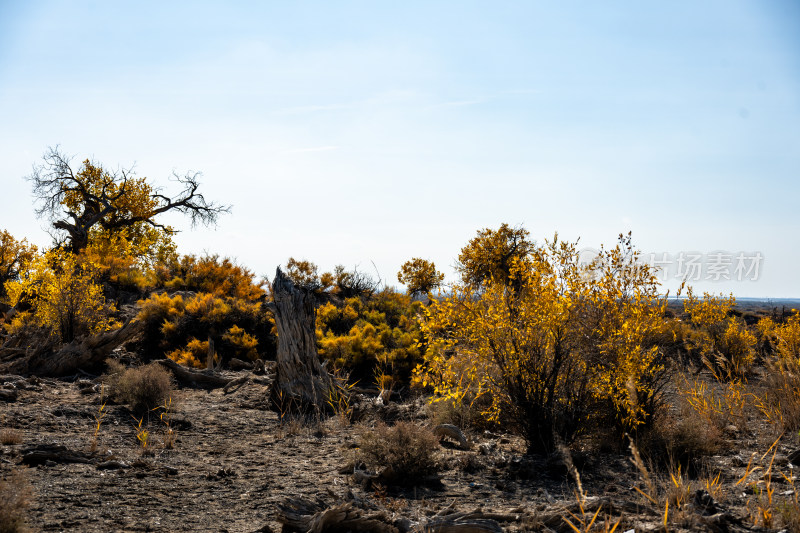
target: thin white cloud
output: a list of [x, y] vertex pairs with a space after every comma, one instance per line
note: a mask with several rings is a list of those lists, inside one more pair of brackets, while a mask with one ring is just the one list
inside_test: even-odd
[[351, 109], [357, 106], [356, 104], [348, 103], [339, 103], [335, 104], [313, 105], [292, 107], [275, 110], [273, 114], [280, 115], [293, 115], [332, 111], [336, 111], [346, 109]]
[[320, 146], [318, 147], [311, 147], [288, 150], [287, 153], [298, 153], [317, 152], [330, 151], [339, 149], [339, 146]]
[[459, 100], [444, 102], [432, 106], [433, 108], [448, 107], [459, 107], [477, 105], [485, 102], [485, 99], [475, 99], [471, 100]]

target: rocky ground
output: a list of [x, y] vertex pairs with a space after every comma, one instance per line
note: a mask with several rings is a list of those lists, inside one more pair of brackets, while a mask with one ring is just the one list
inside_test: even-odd
[[[472, 432], [469, 449], [462, 449], [445, 439], [437, 453], [442, 468], [439, 482], [409, 489], [378, 486], [367, 487], [352, 474], [359, 436], [381, 420], [406, 419], [430, 425], [423, 399], [367, 409], [365, 418], [354, 425], [338, 417], [320, 421], [283, 423], [267, 406], [268, 380], [240, 371], [251, 379], [232, 391], [180, 388], [173, 399], [174, 446], [167, 448], [167, 426], [154, 414], [141, 425], [149, 430], [147, 448], [137, 438], [137, 422], [125, 406], [109, 404], [101, 411], [103, 389], [92, 381], [0, 377], [5, 389], [17, 391], [0, 400], [0, 475], [21, 471], [32, 487], [33, 499], [26, 516], [33, 531], [180, 531], [255, 532], [288, 530], [286, 504], [296, 510], [301, 497], [312, 509], [342, 508], [374, 522], [354, 522], [350, 529], [401, 533], [413, 528], [452, 532], [436, 525], [448, 520], [467, 533], [495, 531], [583, 531], [597, 509], [596, 531], [609, 530], [620, 519], [616, 531], [664, 531], [664, 514], [667, 500], [667, 530], [762, 531], [765, 513], [771, 513], [773, 531], [798, 514], [791, 461], [798, 444], [797, 435], [785, 435], [769, 450], [778, 435], [756, 417], [729, 430], [726, 453], [708, 458], [699, 477], [670, 480], [668, 474], [652, 472], [653, 492], [627, 451], [575, 453], [585, 495], [582, 515], [577, 484], [560, 457], [527, 457], [518, 437], [487, 432]], [[104, 415], [95, 441], [96, 416]], [[651, 494], [654, 504], [633, 487]]]

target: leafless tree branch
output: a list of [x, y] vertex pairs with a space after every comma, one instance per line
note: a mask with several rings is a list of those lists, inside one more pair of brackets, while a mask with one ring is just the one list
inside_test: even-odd
[[[173, 172], [172, 180], [181, 185], [181, 190], [176, 196], [169, 196], [154, 188], [151, 194], [155, 207], [137, 214], [120, 209], [120, 203], [131, 191], [130, 185], [134, 177], [133, 168], [112, 172], [103, 171], [108, 178], [97, 185], [79, 171], [76, 175], [71, 166], [71, 159], [56, 146], [47, 150], [41, 163], [34, 165], [32, 174], [25, 179], [32, 183], [33, 194], [37, 204], [36, 214], [50, 220], [53, 228], [68, 235], [63, 241], [69, 240], [69, 248], [74, 252], [79, 252], [88, 245], [89, 231], [97, 226], [111, 232], [142, 223], [167, 231], [168, 227], [156, 221], [156, 217], [169, 211], [177, 211], [189, 216], [193, 227], [199, 223], [205, 225], [215, 225], [220, 214], [230, 212], [230, 206], [209, 202], [199, 190], [200, 172], [188, 172], [184, 175]], [[78, 209], [70, 209], [63, 204], [68, 195], [77, 197]], [[86, 160], [88, 164], [99, 166]]]

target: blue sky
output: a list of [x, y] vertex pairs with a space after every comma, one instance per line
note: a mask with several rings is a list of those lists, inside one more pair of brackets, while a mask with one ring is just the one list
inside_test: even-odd
[[110, 168], [132, 166], [168, 191], [171, 171], [201, 170], [207, 196], [234, 207], [215, 229], [190, 229], [185, 220], [169, 220], [184, 230], [177, 239], [183, 253], [211, 252], [234, 257], [260, 275], [270, 275], [291, 256], [313, 260], [324, 270], [340, 264], [375, 272], [391, 285], [401, 264], [412, 257], [429, 258], [453, 280], [452, 266], [460, 248], [481, 228], [523, 224], [539, 242], [555, 233], [589, 248], [613, 244], [618, 233], [630, 231], [641, 251], [670, 254], [761, 253], [758, 280], [697, 281], [697, 289], [759, 297], [800, 297], [797, 200], [800, 184], [800, 3], [785, 1], [629, 2], [225, 2], [0, 2], [0, 172], [2, 227], [43, 245], [50, 239], [33, 213], [29, 184], [22, 179], [49, 146], [58, 144], [78, 162], [88, 156]]

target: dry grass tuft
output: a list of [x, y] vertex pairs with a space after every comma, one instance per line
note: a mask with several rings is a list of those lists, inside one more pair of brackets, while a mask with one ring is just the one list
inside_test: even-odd
[[113, 398], [118, 402], [126, 404], [132, 412], [142, 414], [156, 408], [173, 395], [172, 375], [158, 363], [151, 363], [142, 367], [125, 368], [118, 363], [109, 361], [110, 374], [107, 379]]
[[764, 399], [756, 398], [756, 404], [767, 419], [782, 431], [789, 432], [794, 432], [800, 429], [800, 362], [793, 360], [784, 359], [771, 362], [765, 366], [765, 384], [766, 395]]
[[0, 444], [6, 445], [10, 445], [21, 444], [23, 441], [23, 435], [19, 430], [11, 428], [5, 428], [0, 431]]
[[381, 424], [377, 425], [374, 429], [365, 431], [360, 436], [359, 460], [364, 462], [370, 469], [382, 471], [380, 477], [383, 482], [395, 485], [413, 485], [438, 472], [439, 466], [434, 454], [438, 448], [438, 439], [430, 430], [410, 422], [402, 421], [391, 427]]
[[28, 531], [25, 522], [25, 514], [31, 499], [31, 488], [26, 477], [22, 471], [14, 470], [11, 474], [0, 480], [0, 533], [22, 533]]

